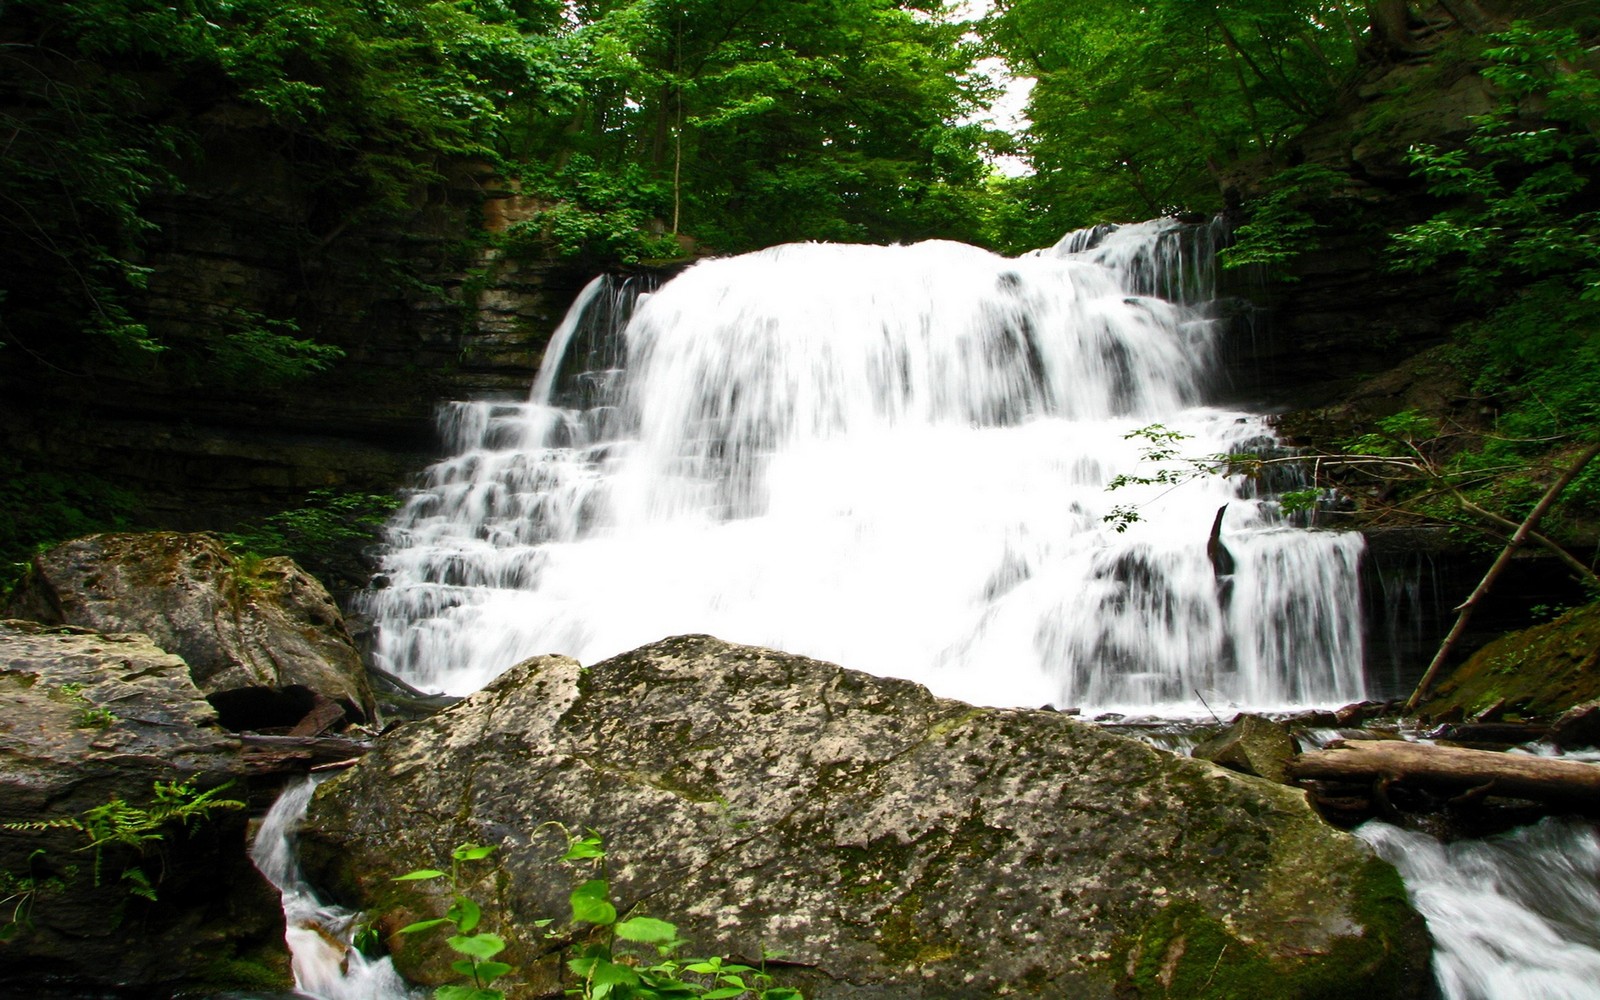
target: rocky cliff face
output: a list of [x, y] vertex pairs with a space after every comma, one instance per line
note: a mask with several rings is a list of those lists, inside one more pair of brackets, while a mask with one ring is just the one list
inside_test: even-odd
[[482, 170], [466, 167], [417, 198], [409, 220], [329, 222], [326, 209], [297, 194], [289, 162], [247, 129], [217, 128], [201, 157], [186, 165], [186, 190], [163, 201], [153, 214], [159, 226], [147, 245], [148, 290], [138, 307], [155, 339], [176, 343], [266, 323], [292, 323], [295, 335], [338, 347], [346, 355], [325, 373], [279, 385], [265, 384], [248, 370], [220, 379], [204, 357], [174, 350], [113, 363], [86, 357], [72, 369], [10, 349], [0, 365], [0, 449], [41, 468], [92, 475], [133, 491], [143, 509], [130, 512], [132, 522], [184, 529], [227, 529], [236, 521], [296, 506], [311, 489], [389, 493], [435, 449], [434, 408], [443, 399], [526, 392], [549, 334], [589, 274], [562, 265], [530, 265], [492, 259], [481, 239], [486, 205], [497, 206], [496, 216], [532, 209]]

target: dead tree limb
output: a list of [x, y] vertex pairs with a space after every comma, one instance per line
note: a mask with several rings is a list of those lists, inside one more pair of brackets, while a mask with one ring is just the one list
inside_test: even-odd
[[1429, 691], [1437, 674], [1460, 638], [1477, 607], [1516, 552], [1536, 527], [1543, 515], [1556, 501], [1560, 494], [1600, 452], [1600, 442], [1587, 447], [1552, 484], [1506, 543], [1501, 552], [1472, 593], [1458, 608], [1458, 619], [1441, 644], [1432, 661], [1405, 705], [1405, 712], [1412, 712]]
[[1563, 759], [1413, 743], [1399, 740], [1352, 740], [1336, 747], [1304, 753], [1289, 761], [1286, 769], [1291, 778], [1353, 782], [1380, 781], [1413, 785], [1472, 799], [1492, 795], [1532, 800], [1591, 813], [1600, 811], [1600, 765]]

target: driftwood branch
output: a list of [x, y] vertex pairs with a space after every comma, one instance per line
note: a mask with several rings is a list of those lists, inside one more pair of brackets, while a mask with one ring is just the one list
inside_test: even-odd
[[1600, 442], [1587, 447], [1552, 484], [1506, 543], [1500, 554], [1471, 594], [1458, 608], [1458, 619], [1441, 644], [1432, 661], [1405, 705], [1405, 712], [1412, 712], [1430, 690], [1435, 677], [1464, 632], [1476, 608], [1526, 539], [1533, 532], [1543, 515], [1555, 502], [1561, 493], [1600, 452]]
[[1353, 740], [1331, 748], [1302, 754], [1288, 762], [1287, 771], [1292, 778], [1352, 782], [1405, 783], [1472, 799], [1492, 795], [1532, 800], [1588, 813], [1600, 812], [1600, 765], [1564, 759], [1412, 743], [1399, 740]]
[[359, 758], [372, 747], [369, 741], [332, 736], [280, 736], [245, 733], [238, 737], [242, 745], [241, 760], [247, 773], [258, 775], [304, 771]]

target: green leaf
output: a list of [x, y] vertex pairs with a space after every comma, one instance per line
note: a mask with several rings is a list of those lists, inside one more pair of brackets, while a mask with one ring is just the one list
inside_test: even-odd
[[494, 852], [495, 847], [469, 844], [463, 844], [455, 849], [452, 853], [453, 860], [460, 861], [479, 860], [487, 857]]
[[490, 959], [505, 949], [505, 942], [499, 936], [488, 933], [471, 935], [456, 935], [447, 939], [448, 945], [457, 952], [481, 960]]
[[609, 887], [607, 881], [600, 879], [595, 879], [584, 883], [572, 892], [569, 898], [574, 921], [586, 922], [601, 926], [610, 925], [616, 921], [617, 914], [615, 908], [609, 900]]
[[701, 994], [704, 1000], [725, 1000], [728, 998], [739, 997], [749, 991], [743, 987], [724, 987]]
[[640, 982], [636, 972], [628, 966], [613, 962], [602, 960], [596, 962], [588, 979], [594, 986], [637, 986]]
[[408, 934], [420, 932], [450, 922], [450, 921], [444, 918], [436, 918], [413, 923], [401, 928], [397, 933], [404, 934]]
[[481, 907], [469, 898], [457, 896], [454, 904], [447, 913], [447, 918], [455, 922], [460, 932], [464, 934], [468, 934], [475, 930], [481, 919]]
[[428, 880], [443, 877], [447, 874], [442, 871], [430, 869], [419, 869], [394, 878], [393, 881]]
[[498, 990], [480, 988], [468, 985], [455, 984], [438, 987], [434, 994], [434, 1000], [505, 1000], [505, 994]]
[[512, 971], [513, 967], [507, 963], [496, 961], [482, 961], [476, 965], [476, 974], [480, 982], [488, 983]]
[[616, 924], [616, 936], [624, 940], [647, 943], [669, 942], [677, 938], [677, 928], [672, 923], [649, 917], [638, 917], [622, 921]]
[[775, 987], [761, 991], [760, 1000], [803, 1000], [803, 996], [800, 991], [789, 987]]
[[591, 836], [573, 839], [561, 860], [566, 861], [574, 861], [603, 858], [605, 854], [600, 836]]

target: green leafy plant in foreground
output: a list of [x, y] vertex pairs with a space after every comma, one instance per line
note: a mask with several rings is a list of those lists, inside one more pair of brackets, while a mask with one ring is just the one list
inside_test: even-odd
[[489, 986], [497, 979], [512, 971], [512, 966], [495, 959], [506, 947], [505, 941], [497, 935], [478, 929], [483, 915], [481, 906], [461, 891], [461, 865], [466, 862], [483, 860], [493, 853], [494, 847], [464, 843], [453, 850], [450, 872], [433, 869], [418, 869], [398, 877], [395, 881], [421, 881], [447, 878], [454, 900], [444, 917], [420, 921], [402, 927], [398, 933], [411, 934], [450, 927], [454, 932], [446, 939], [450, 949], [462, 957], [452, 962], [454, 971], [470, 980], [470, 984], [449, 984], [438, 987], [434, 995], [437, 1000], [504, 1000], [504, 993]]
[[[590, 938], [566, 964], [578, 980], [565, 994], [583, 1000], [742, 1000], [804, 1000], [799, 990], [775, 985], [766, 970], [720, 958], [676, 958], [683, 943], [673, 923], [649, 916], [620, 917], [605, 877], [593, 877], [582, 882], [568, 896], [574, 930], [589, 924]], [[401, 934], [454, 929], [446, 944], [461, 957], [451, 967], [470, 982], [440, 986], [434, 993], [435, 1000], [504, 1000], [504, 992], [490, 985], [513, 968], [495, 959], [507, 946], [500, 936], [478, 930], [483, 914], [481, 907], [461, 891], [460, 870], [463, 863], [487, 858], [495, 848], [467, 843], [453, 850], [451, 870], [419, 869], [399, 877], [396, 881], [448, 880], [454, 901], [444, 917], [416, 922], [400, 929]], [[590, 874], [598, 875], [607, 855], [600, 837], [592, 831], [587, 835], [567, 835], [567, 847], [560, 861], [592, 866]], [[553, 921], [536, 921], [541, 930]]]

